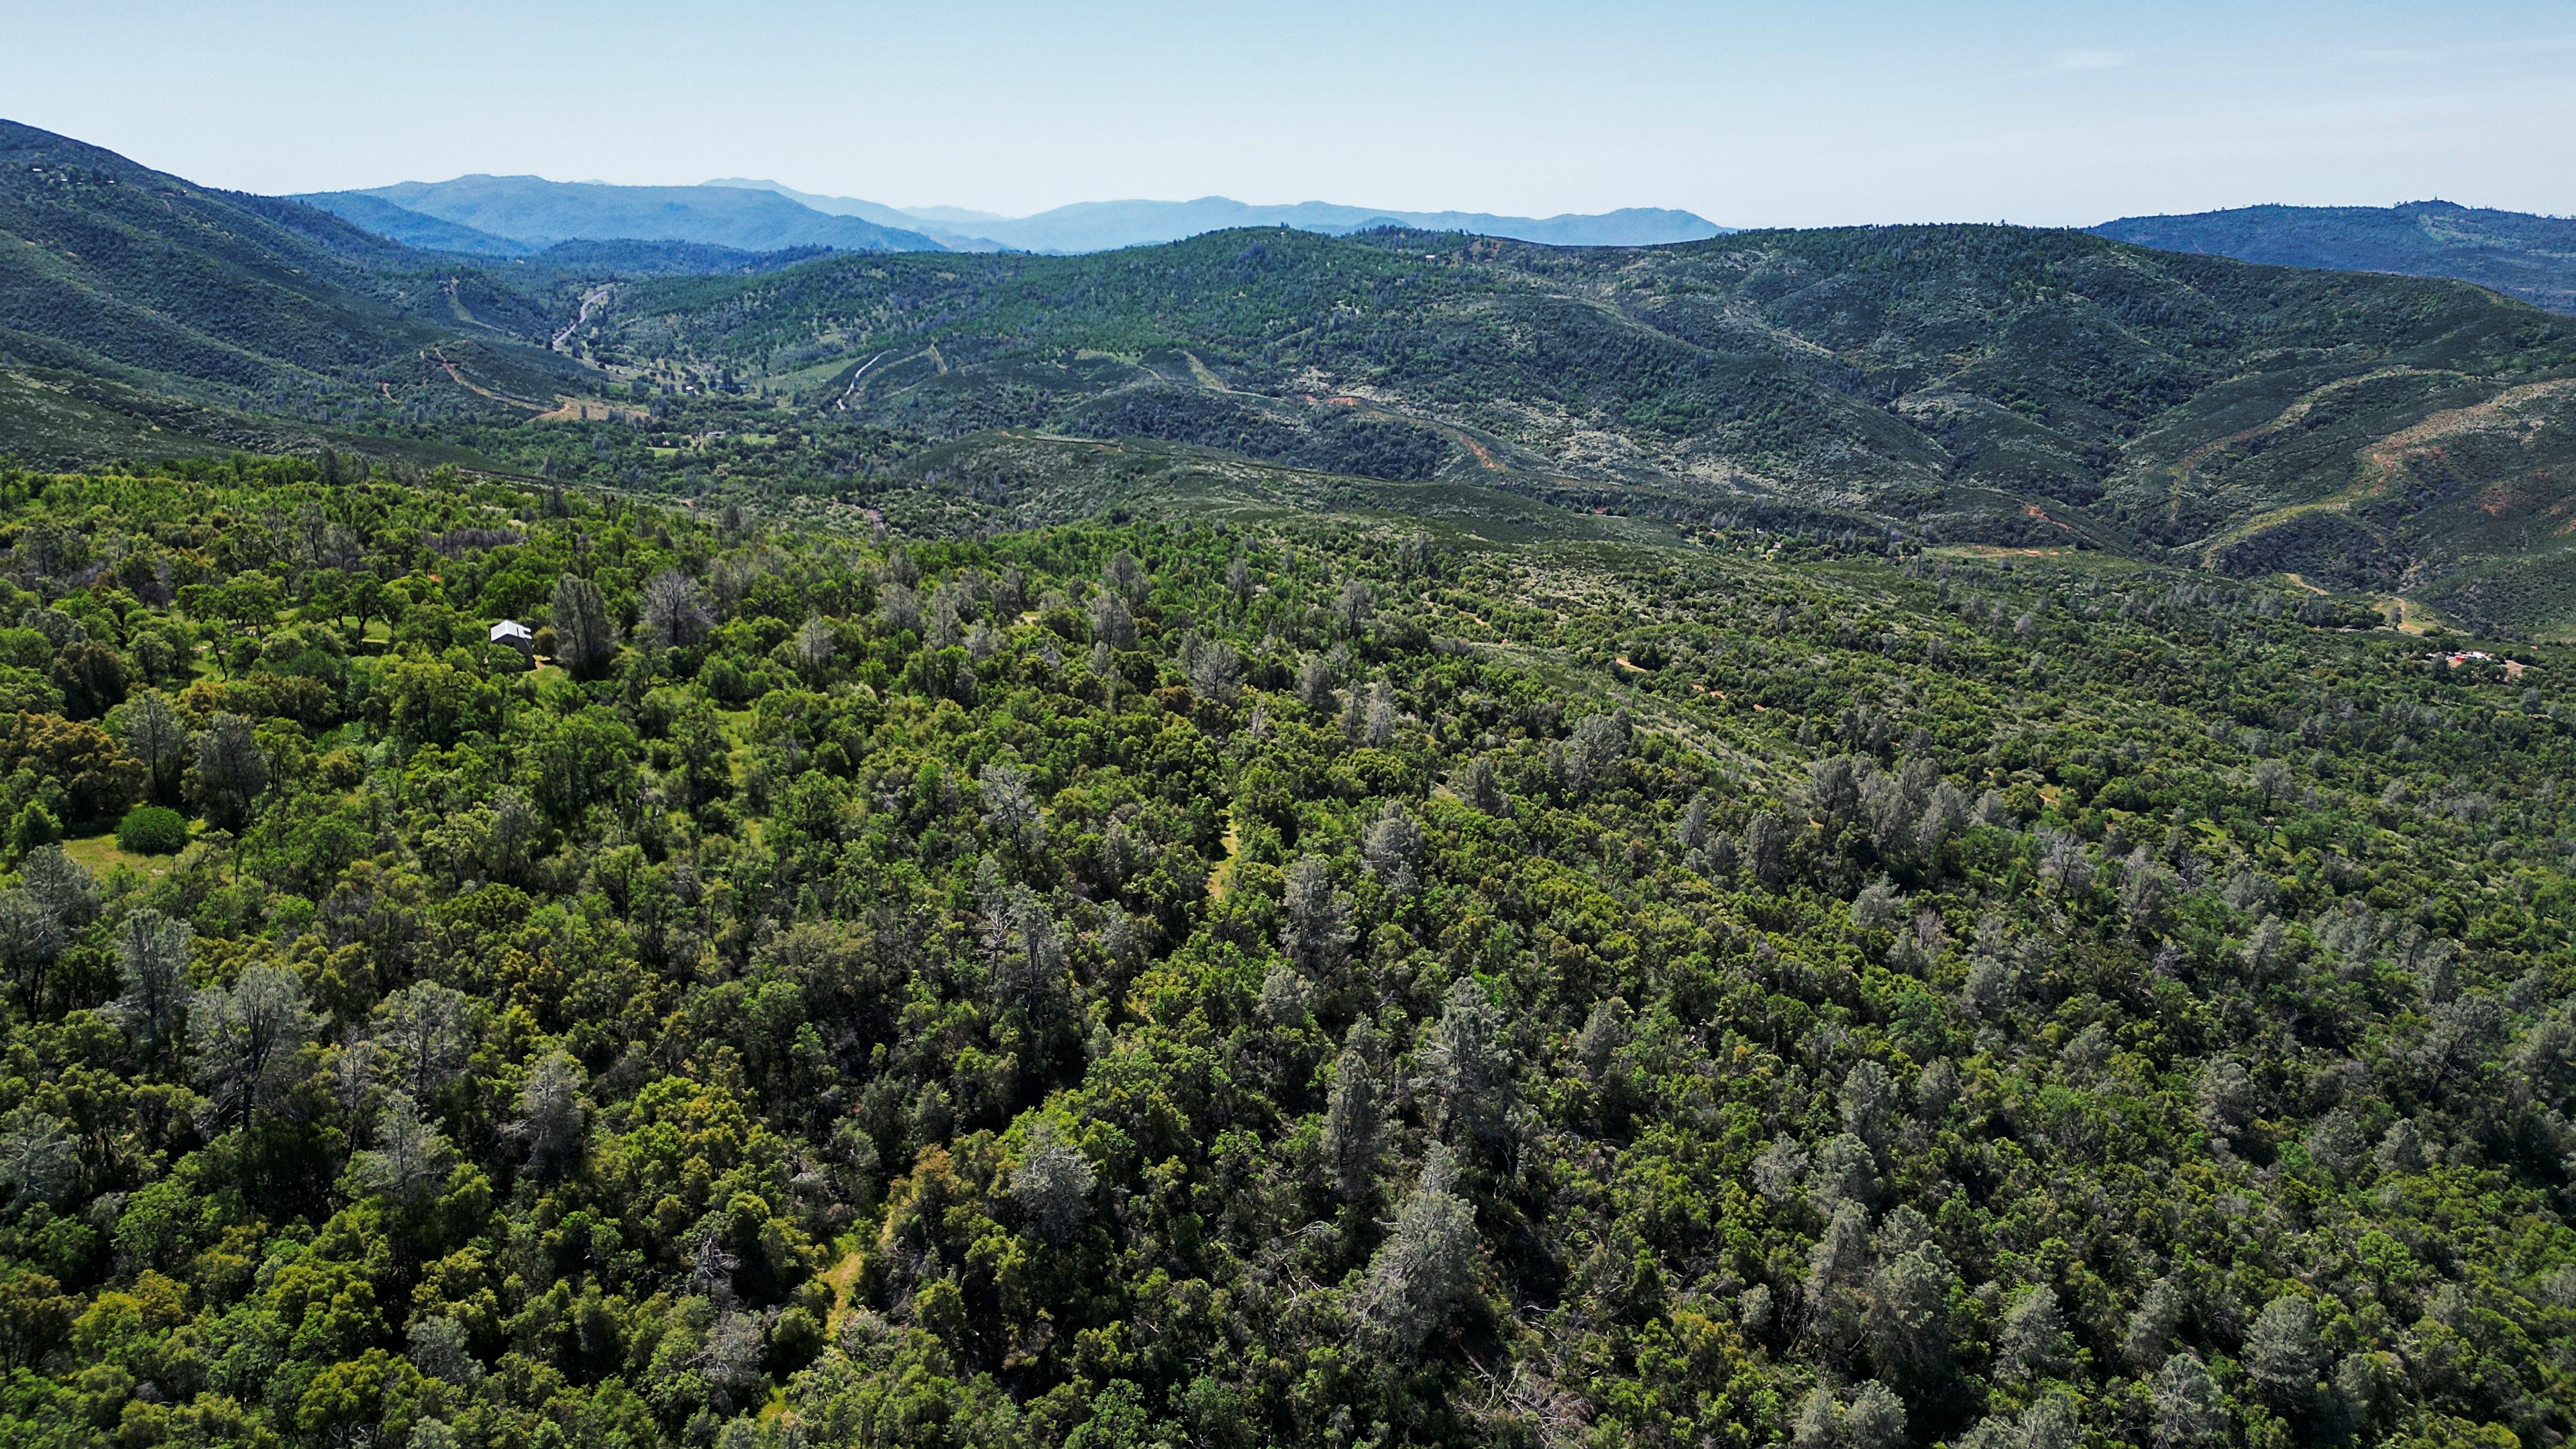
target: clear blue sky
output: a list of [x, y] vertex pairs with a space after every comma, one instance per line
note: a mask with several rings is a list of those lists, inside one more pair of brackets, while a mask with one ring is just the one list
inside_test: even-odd
[[896, 204], [952, 204], [1017, 214], [1081, 199], [1206, 196], [1537, 214], [1663, 204], [1739, 226], [1981, 218], [2057, 225], [2259, 202], [2382, 204], [2428, 196], [2558, 214], [2576, 212], [2576, 5], [2522, 1], [2049, 3], [1520, 4], [1032, 3], [841, 4], [772, 0], [726, 4], [68, 3], [10, 0], [0, 54], [0, 115], [59, 130], [203, 182], [273, 192], [362, 186], [483, 171], [655, 184], [740, 174]]

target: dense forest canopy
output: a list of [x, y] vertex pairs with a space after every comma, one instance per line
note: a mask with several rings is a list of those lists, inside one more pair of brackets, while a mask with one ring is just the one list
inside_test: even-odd
[[[441, 472], [415, 484], [287, 459], [0, 477], [0, 809], [8, 873], [0, 878], [0, 1440], [60, 1446], [1550, 1445], [2556, 1444], [2576, 1425], [2576, 1289], [2566, 653], [2450, 658], [2349, 602], [2077, 557], [1874, 556], [1573, 540], [1503, 547], [1369, 513], [1092, 523], [942, 543]], [[531, 624], [538, 667], [490, 629]]]

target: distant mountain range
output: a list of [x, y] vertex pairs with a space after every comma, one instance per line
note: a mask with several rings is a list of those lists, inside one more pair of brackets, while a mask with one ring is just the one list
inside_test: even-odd
[[802, 192], [774, 181], [726, 178], [691, 187], [637, 187], [477, 175], [435, 182], [295, 196], [380, 236], [425, 249], [484, 256], [529, 256], [568, 240], [649, 240], [697, 243], [755, 252], [814, 246], [846, 251], [917, 251], [1082, 253], [1160, 243], [1227, 228], [1278, 226], [1339, 236], [1382, 226], [1469, 233], [1566, 246], [1634, 246], [1707, 239], [1731, 231], [1685, 211], [1633, 207], [1602, 214], [1526, 218], [1481, 213], [1396, 211], [1314, 202], [1262, 207], [1215, 196], [1181, 203], [1137, 200], [1074, 204], [1020, 219], [941, 206], [912, 211], [859, 199]]
[[[565, 242], [646, 241], [693, 244], [752, 254], [797, 250], [1088, 253], [1169, 242], [1217, 230], [1273, 226], [1338, 236], [1386, 226], [1473, 234], [1563, 246], [1642, 246], [1701, 240], [1733, 233], [1688, 211], [1646, 208], [1535, 218], [1482, 213], [1401, 211], [1316, 202], [1258, 206], [1218, 196], [1185, 201], [1128, 200], [1078, 203], [1019, 218], [953, 207], [901, 208], [862, 199], [806, 192], [766, 179], [722, 178], [696, 186], [644, 187], [477, 175], [295, 197], [370, 233], [423, 250], [492, 257], [531, 258]], [[2128, 216], [2090, 229], [2096, 235], [2161, 249], [2296, 267], [2371, 271], [2472, 281], [2559, 313], [2576, 313], [2576, 220], [2426, 201], [2386, 208], [2258, 206], [2186, 215]]]
[[471, 255], [513, 257], [530, 255], [544, 248], [407, 208], [367, 193], [343, 192], [297, 198], [378, 236], [415, 248]]
[[2385, 208], [2258, 206], [2194, 214], [2122, 218], [2091, 229], [2097, 234], [2150, 247], [2280, 265], [2454, 278], [2477, 283], [2559, 313], [2576, 313], [2576, 219], [2468, 207], [2436, 200]]
[[1161, 243], [1229, 228], [1282, 226], [1334, 236], [1385, 226], [1467, 233], [1566, 246], [1638, 246], [1708, 239], [1733, 231], [1686, 211], [1646, 208], [1535, 218], [1464, 212], [1417, 212], [1313, 202], [1263, 206], [1215, 196], [1180, 202], [1136, 200], [1078, 203], [1019, 218], [946, 207], [926, 207], [908, 211], [861, 200], [802, 192], [773, 181], [727, 178], [706, 185], [760, 190], [783, 196], [820, 211], [862, 217], [887, 225], [909, 224], [949, 242], [973, 238], [1022, 251], [1073, 254]]
[[[1163, 243], [1224, 229], [1277, 226], [1336, 236], [1385, 227], [1474, 234], [1561, 246], [1639, 246], [1703, 240], [1733, 232], [1687, 211], [1646, 208], [1535, 218], [1480, 213], [1399, 211], [1316, 202], [1263, 206], [1215, 196], [1180, 202], [1137, 200], [1078, 203], [1019, 218], [952, 207], [907, 208], [798, 190], [773, 180], [723, 177], [697, 186], [644, 187], [477, 175], [295, 197], [368, 233], [429, 252], [531, 259], [565, 243], [652, 242], [711, 247], [749, 256], [814, 250], [1087, 253]], [[2258, 206], [2186, 215], [2128, 216], [2090, 229], [2093, 234], [2155, 248], [2277, 265], [2449, 278], [2474, 282], [2556, 312], [2576, 314], [2576, 220], [2426, 201], [2386, 208]], [[685, 270], [739, 270], [742, 266], [693, 263]]]
[[854, 217], [883, 226], [913, 230], [929, 237], [946, 249], [964, 252], [990, 252], [1004, 249], [1004, 245], [976, 232], [973, 223], [1007, 221], [998, 215], [941, 207], [910, 211], [861, 199], [804, 192], [773, 181], [726, 177], [704, 183], [707, 188], [728, 188], [770, 193], [826, 215]]
[[526, 255], [565, 241], [639, 240], [688, 242], [753, 252], [820, 246], [842, 251], [877, 252], [947, 249], [926, 235], [853, 216], [824, 213], [775, 193], [738, 187], [644, 187], [549, 181], [538, 177], [473, 175], [442, 182], [409, 182], [366, 190], [309, 194], [292, 198], [337, 214], [356, 225], [414, 246], [485, 255]]

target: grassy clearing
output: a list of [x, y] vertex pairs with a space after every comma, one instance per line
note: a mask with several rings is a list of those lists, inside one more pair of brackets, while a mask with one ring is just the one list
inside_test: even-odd
[[121, 865], [131, 867], [148, 883], [156, 883], [170, 873], [178, 857], [170, 855], [140, 855], [122, 850], [112, 832], [90, 837], [63, 842], [66, 853], [103, 882]]

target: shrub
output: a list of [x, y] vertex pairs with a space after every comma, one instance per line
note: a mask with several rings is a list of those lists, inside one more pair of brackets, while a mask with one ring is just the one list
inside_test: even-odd
[[120, 848], [129, 853], [150, 855], [173, 854], [184, 848], [188, 840], [188, 830], [185, 818], [177, 810], [163, 806], [140, 806], [129, 812], [119, 824], [116, 834]]
[[20, 854], [60, 840], [63, 833], [59, 819], [40, 802], [29, 800], [12, 820], [9, 829], [9, 847]]

